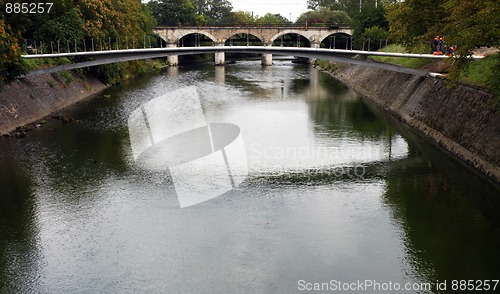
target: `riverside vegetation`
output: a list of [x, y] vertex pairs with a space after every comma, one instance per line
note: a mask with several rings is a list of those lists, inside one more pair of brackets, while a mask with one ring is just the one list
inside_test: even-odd
[[[354, 27], [354, 45], [360, 47], [363, 39], [378, 40], [388, 38], [401, 45], [391, 45], [387, 49], [408, 50], [429, 51], [432, 38], [437, 35], [445, 35], [447, 45], [458, 45], [457, 56], [463, 56], [455, 60], [449, 70], [448, 79], [455, 82], [462, 80], [486, 87], [493, 92], [496, 104], [500, 106], [500, 59], [499, 54], [481, 61], [471, 63], [467, 58], [479, 46], [498, 47], [500, 38], [500, 6], [496, 0], [409, 0], [405, 1], [389, 0], [367, 0], [360, 2], [349, 0], [308, 0], [309, 11], [297, 18], [296, 24], [313, 25], [317, 24], [330, 25], [346, 24]], [[137, 0], [60, 0], [54, 3], [50, 13], [33, 14], [5, 13], [7, 0], [0, 0], [0, 85], [8, 83], [31, 69], [78, 61], [78, 58], [26, 62], [21, 58], [22, 48], [27, 48], [26, 41], [30, 39], [43, 40], [58, 40], [63, 44], [85, 39], [114, 39], [126, 37], [132, 39], [154, 38], [153, 29], [156, 25], [187, 25], [288, 24], [292, 22], [281, 15], [268, 13], [262, 16], [254, 16], [251, 12], [235, 11], [228, 0], [152, 0], [147, 3]], [[107, 83], [115, 83], [162, 65], [143, 61], [133, 61], [92, 67], [89, 72]], [[424, 65], [425, 60], [390, 59], [381, 61], [398, 63], [404, 66], [417, 67]]]

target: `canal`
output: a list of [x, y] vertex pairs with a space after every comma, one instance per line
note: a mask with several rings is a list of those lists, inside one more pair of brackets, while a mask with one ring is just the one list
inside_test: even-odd
[[[101, 96], [87, 100], [63, 112], [74, 120], [66, 124], [53, 120], [22, 139], [0, 138], [0, 293], [293, 293], [317, 287], [346, 287], [362, 292], [355, 283], [368, 281], [385, 290], [389, 287], [409, 287], [407, 293], [448, 293], [459, 280], [496, 280], [500, 279], [500, 189], [498, 184], [482, 177], [427, 141], [327, 74], [306, 65], [297, 65], [287, 61], [276, 61], [273, 67], [261, 67], [258, 61], [243, 61], [222, 67], [207, 64], [170, 68], [161, 74], [141, 78], [113, 87]], [[197, 92], [205, 120], [210, 123], [225, 123], [238, 126], [247, 167], [240, 184], [208, 200], [181, 208], [174, 176], [164, 169], [151, 169], [139, 164], [132, 149], [131, 115], [150, 101], [177, 90], [186, 88]], [[184, 176], [203, 192], [205, 183], [197, 182], [199, 175], [217, 178], [214, 170], [184, 170]], [[170, 103], [185, 113], [190, 109], [177, 100]], [[438, 291], [436, 284], [444, 281], [448, 291]]]

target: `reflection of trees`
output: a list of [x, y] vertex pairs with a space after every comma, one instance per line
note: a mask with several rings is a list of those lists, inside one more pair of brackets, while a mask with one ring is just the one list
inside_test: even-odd
[[350, 135], [356, 137], [382, 137], [386, 132], [386, 125], [381, 119], [377, 117], [364, 101], [356, 93], [349, 89], [343, 84], [327, 75], [321, 74], [320, 77], [321, 81], [319, 87], [326, 90], [316, 92], [326, 93], [309, 103], [309, 115], [316, 125], [316, 131], [324, 133], [328, 133], [349, 132]]
[[[65, 197], [60, 201], [82, 201], [81, 197], [83, 192], [99, 187], [105, 178], [111, 173], [119, 174], [124, 172], [127, 168], [125, 161], [127, 157], [125, 146], [129, 146], [128, 132], [125, 128], [115, 132], [109, 130], [105, 130], [93, 128], [81, 128], [77, 125], [66, 126], [54, 131], [51, 140], [57, 143], [57, 147], [53, 146], [52, 150], [56, 150], [57, 161], [50, 164], [47, 168], [48, 178], [58, 180], [52, 183], [52, 188], [61, 193]], [[98, 121], [97, 117], [88, 119]], [[73, 130], [67, 130], [67, 128], [73, 128]], [[85, 201], [91, 201], [91, 199], [85, 199]]]
[[391, 209], [396, 220], [405, 232], [408, 256], [414, 268], [430, 282], [458, 279], [490, 279], [485, 277], [499, 276], [500, 252], [500, 216], [497, 211], [500, 206], [499, 187], [473, 175], [460, 164], [446, 156], [434, 147], [422, 142], [420, 138], [412, 138], [413, 142], [425, 155], [425, 161], [416, 153], [410, 154], [411, 160], [393, 164], [388, 172], [384, 200]]
[[32, 281], [36, 280], [37, 263], [33, 263], [38, 259], [37, 254], [37, 243], [36, 239], [38, 234], [35, 221], [36, 215], [36, 206], [31, 179], [27, 172], [22, 168], [17, 156], [9, 159], [0, 156], [0, 185], [1, 189], [0, 196], [0, 293], [28, 293], [28, 289], [22, 288], [28, 286], [25, 281]]

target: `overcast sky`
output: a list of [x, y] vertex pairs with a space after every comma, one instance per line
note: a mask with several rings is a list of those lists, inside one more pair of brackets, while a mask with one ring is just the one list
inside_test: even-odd
[[280, 14], [290, 20], [290, 12], [291, 14], [292, 21], [295, 21], [301, 13], [307, 11], [307, 0], [228, 0], [232, 3], [234, 12], [240, 10], [252, 12], [256, 15], [261, 16], [268, 12], [275, 14]]
[[[284, 17], [290, 20], [295, 21], [303, 12], [307, 11], [307, 0], [229, 0], [233, 6], [233, 11], [237, 11], [240, 10], [249, 12], [253, 12], [255, 16], [262, 16], [268, 12], [275, 14], [280, 14]], [[142, 0], [143, 3], [149, 2], [149, 0]]]

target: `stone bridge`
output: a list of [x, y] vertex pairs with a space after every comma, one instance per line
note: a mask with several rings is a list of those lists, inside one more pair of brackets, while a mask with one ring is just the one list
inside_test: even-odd
[[[352, 36], [354, 28], [346, 26], [332, 26], [328, 27], [306, 26], [293, 26], [234, 26], [220, 27], [210, 26], [186, 27], [182, 26], [174, 27], [157, 27], [154, 31], [167, 43], [167, 47], [177, 47], [182, 37], [193, 34], [198, 34], [203, 35], [212, 40], [214, 46], [224, 46], [225, 42], [233, 36], [240, 34], [252, 35], [261, 41], [264, 46], [271, 46], [275, 40], [284, 35], [291, 34], [297, 34], [307, 39], [310, 43], [312, 48], [319, 48], [322, 41], [329, 36], [337, 34]], [[226, 62], [224, 52], [215, 52], [215, 65], [222, 65]], [[272, 54], [262, 54], [262, 65], [272, 65]], [[178, 57], [174, 55], [168, 57], [170, 65], [178, 65]]]

